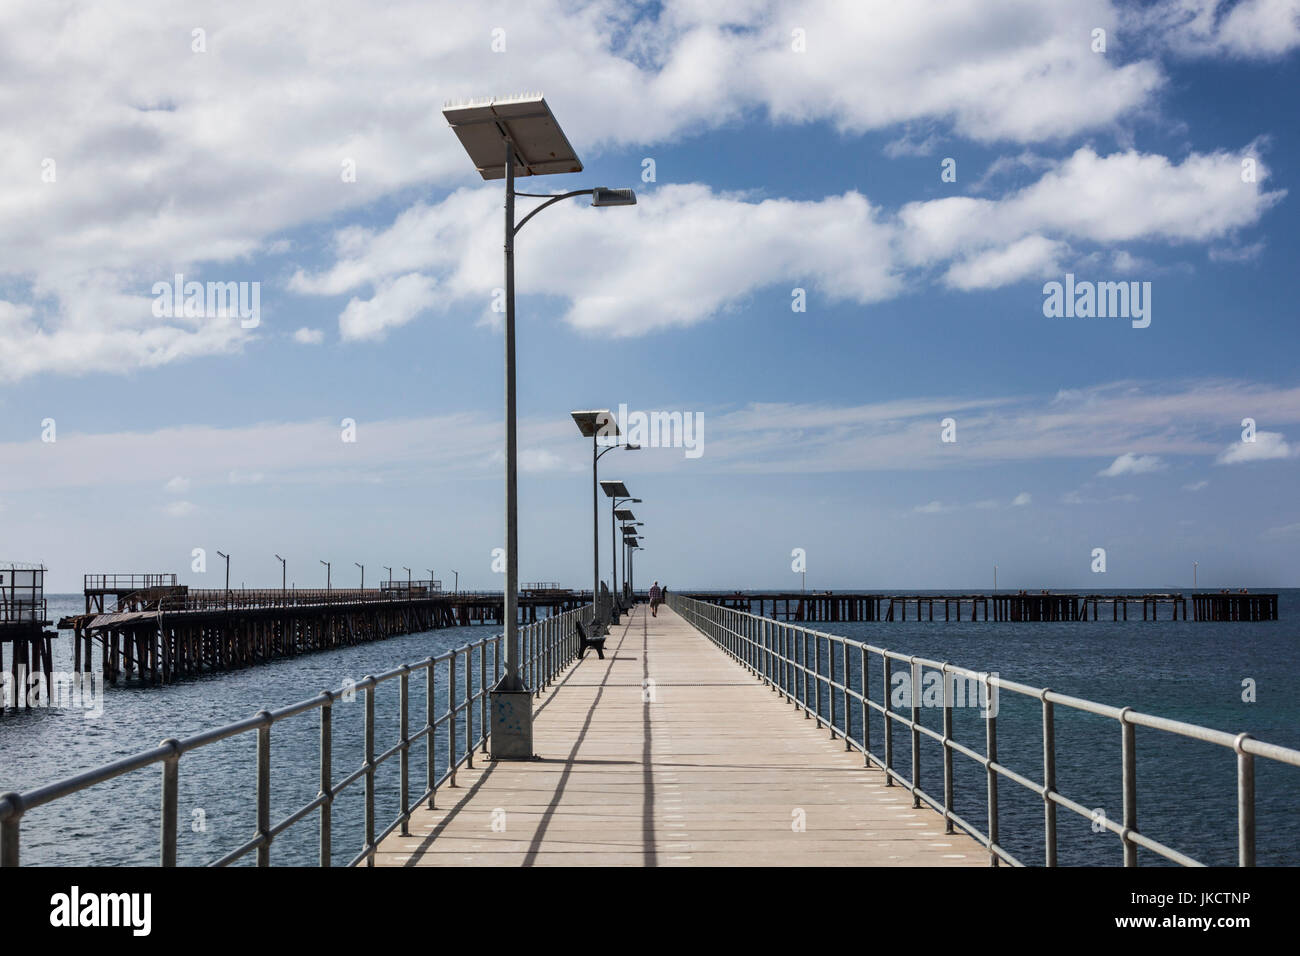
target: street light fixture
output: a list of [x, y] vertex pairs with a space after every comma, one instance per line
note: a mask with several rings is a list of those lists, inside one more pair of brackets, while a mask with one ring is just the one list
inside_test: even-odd
[[506, 661], [504, 674], [494, 689], [492, 740], [494, 758], [532, 759], [532, 700], [520, 674], [520, 647], [517, 606], [518, 593], [517, 432], [515, 356], [514, 243], [517, 232], [541, 210], [561, 200], [580, 195], [592, 195], [592, 205], [627, 205], [636, 202], [632, 190], [608, 190], [603, 187], [552, 195], [525, 194], [546, 200], [517, 223], [515, 219], [515, 175], [545, 175], [583, 171], [581, 162], [541, 94], [499, 99], [490, 98], [444, 107], [443, 113], [483, 180], [505, 179], [504, 264], [506, 305], [504, 339], [505, 357], [505, 395], [506, 573], [504, 607]]
[[320, 560], [320, 564], [324, 565], [327, 569], [327, 597], [331, 589], [331, 562]]
[[229, 572], [230, 562], [230, 556], [217, 550], [217, 554], [225, 559], [226, 564], [225, 583], [225, 601], [227, 609], [229, 608], [230, 600]]
[[458, 579], [459, 571], [453, 569], [454, 579], [454, 593], [458, 595]]
[[633, 594], [635, 590], [634, 579], [634, 556], [636, 551], [645, 550], [637, 542], [642, 539], [632, 538], [625, 539], [628, 544], [628, 581], [629, 589]]
[[287, 576], [287, 570], [286, 559], [275, 553], [275, 557], [282, 563], [282, 592], [286, 590]]
[[[635, 542], [636, 538], [635, 528], [643, 523], [634, 520], [634, 515], [629, 509], [616, 509], [615, 516], [619, 521], [625, 547]], [[629, 576], [628, 571], [628, 556], [625, 552], [624, 563], [625, 567], [624, 582], [626, 588]]]
[[[623, 481], [609, 480], [602, 480], [599, 484], [611, 501], [611, 592], [617, 588], [617, 549], [614, 544], [616, 536], [616, 513], [619, 506], [628, 503], [641, 503], [641, 499], [630, 497], [630, 493]], [[637, 450], [641, 446], [628, 444], [629, 450]]]
[[[616, 448], [626, 448], [630, 450], [639, 450], [639, 445], [624, 444], [618, 440], [621, 435], [617, 422], [609, 409], [603, 410], [573, 411], [571, 415], [583, 436], [592, 438], [593, 562], [593, 610], [596, 606], [599, 590], [598, 473], [598, 462], [601, 457]], [[627, 495], [627, 489], [620, 481], [617, 486], [622, 489], [622, 494]], [[602, 438], [607, 439], [604, 451], [599, 450]], [[614, 585], [611, 579], [611, 601], [614, 593]], [[604, 622], [597, 621], [599, 626], [604, 627]]]
[[360, 589], [364, 592], [364, 565], [360, 563], [354, 562], [355, 566], [359, 567], [361, 570], [361, 578]]
[[411, 595], [412, 586], [411, 579], [411, 569], [407, 567], [403, 566], [403, 569], [408, 572], [408, 586], [406, 595], [409, 601]]

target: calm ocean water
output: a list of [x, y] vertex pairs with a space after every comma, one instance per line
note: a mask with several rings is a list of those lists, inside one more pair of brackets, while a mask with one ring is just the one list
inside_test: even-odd
[[[818, 624], [819, 629], [1068, 693], [1300, 748], [1300, 660], [1296, 640], [1300, 590], [1284, 590], [1278, 622], [1223, 624], [1177, 622], [951, 623]], [[77, 711], [37, 709], [0, 718], [0, 791], [25, 790], [218, 724], [305, 699], [323, 690], [489, 636], [490, 627], [435, 631], [203, 677], [164, 688], [120, 686], [107, 689], [103, 717], [89, 720]], [[1138, 729], [1139, 829], [1214, 865], [1235, 862], [1235, 756], [1227, 750]], [[149, 768], [27, 814], [23, 827], [23, 862], [29, 864], [153, 864], [157, 861], [160, 771]], [[254, 829], [255, 736], [250, 734], [186, 755], [180, 763], [180, 863], [197, 864], [215, 859], [247, 839]], [[1057, 710], [1058, 789], [1081, 804], [1120, 818], [1120, 734], [1114, 721]], [[1259, 864], [1300, 863], [1300, 770], [1256, 762]], [[273, 733], [273, 820], [313, 799], [318, 785], [318, 718], [310, 714], [277, 725]], [[1041, 778], [1041, 717], [1037, 702], [1002, 694], [997, 724], [1000, 760], [1032, 779]], [[1042, 801], [1005, 780], [1000, 787], [1001, 843], [1027, 863], [1042, 861]], [[1061, 864], [1117, 865], [1122, 861], [1117, 836], [1094, 833], [1090, 821], [1061, 809], [1058, 826]], [[335, 706], [333, 759], [336, 780], [362, 763], [361, 700]], [[333, 827], [336, 864], [351, 858], [362, 846], [362, 791], [357, 785], [336, 802]], [[315, 814], [276, 839], [271, 857], [274, 863], [312, 865], [317, 859]], [[983, 824], [985, 780], [980, 767], [958, 756], [955, 763], [956, 811]], [[378, 772], [377, 826], [382, 829], [398, 812], [396, 760]], [[396, 682], [378, 696], [377, 751], [391, 746], [397, 735]], [[922, 743], [922, 784], [933, 794], [943, 793], [939, 745]], [[982, 751], [985, 730], [976, 710], [956, 712], [957, 739]], [[54, 618], [81, 611], [81, 595], [49, 596]], [[424, 745], [412, 750], [412, 795], [424, 789]], [[899, 729], [894, 735], [896, 767], [910, 768], [909, 734]], [[71, 641], [65, 635], [57, 644], [55, 668], [71, 669]], [[412, 679], [413, 727], [423, 714], [424, 682]], [[439, 735], [435, 767], [446, 766], [446, 734]], [[1242, 681], [1255, 681], [1257, 701], [1244, 703]], [[941, 710], [923, 711], [927, 726], [939, 727]], [[872, 728], [877, 750], [882, 735], [878, 718]], [[1143, 850], [1143, 865], [1161, 862]]]

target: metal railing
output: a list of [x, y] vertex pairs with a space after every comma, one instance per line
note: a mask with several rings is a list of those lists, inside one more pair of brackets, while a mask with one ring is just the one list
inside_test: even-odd
[[156, 587], [174, 587], [177, 583], [177, 575], [173, 573], [109, 573], [105, 574], [84, 574], [83, 579], [83, 587], [85, 591], [100, 590], [139, 590]]
[[[164, 596], [158, 602], [158, 608], [165, 611], [191, 611], [288, 607], [301, 607], [409, 603], [413, 598], [404, 593], [374, 589], [353, 589], [343, 588], [321, 589], [258, 589], [232, 588], [228, 591], [223, 589], [190, 589], [186, 593]], [[441, 598], [444, 594], [417, 594], [414, 599], [428, 599]]]
[[[1139, 847], [1185, 867], [1205, 865], [1188, 855], [1138, 831], [1136, 729], [1140, 727], [1223, 747], [1237, 755], [1237, 865], [1256, 865], [1255, 757], [1300, 768], [1300, 751], [1256, 740], [1246, 733], [1233, 734], [1054, 692], [938, 661], [892, 651], [843, 637], [671, 594], [667, 604], [759, 679], [854, 749], [886, 774], [886, 784], [906, 786], [917, 809], [924, 803], [943, 816], [948, 834], [957, 826], [988, 849], [990, 864], [1024, 865], [999, 842], [999, 782], [1006, 779], [1039, 796], [1043, 803], [1045, 865], [1057, 866], [1057, 807], [1064, 807], [1119, 836], [1124, 866], [1136, 866]], [[1114, 720], [1120, 732], [1122, 817], [1118, 822], [1058, 792], [1055, 721], [1057, 706]], [[998, 760], [997, 693], [1008, 692], [1041, 702], [1042, 781], [1031, 780]], [[953, 755], [962, 755], [984, 769], [986, 818], [984, 828], [954, 812]], [[958, 679], [979, 689], [986, 705], [981, 717], [986, 731], [983, 754], [953, 738], [953, 713]], [[921, 787], [921, 742], [923, 737], [942, 745], [944, 793], [940, 798]], [[922, 725], [923, 669], [942, 674], [942, 732]], [[894, 664], [906, 666], [910, 680], [910, 706], [905, 714], [893, 708]], [[911, 734], [911, 767], [908, 775], [894, 768], [894, 731], [896, 724]], [[872, 749], [872, 712], [883, 718], [883, 753]], [[871, 661], [882, 678], [883, 704], [870, 698]], [[851, 728], [852, 702], [860, 709], [860, 728]]]
[[[167, 738], [158, 747], [21, 794], [12, 792], [0, 795], [0, 868], [20, 865], [20, 827], [25, 813], [123, 775], [155, 765], [161, 766], [160, 865], [177, 865], [178, 783], [181, 757], [202, 747], [256, 731], [255, 801], [257, 822], [253, 836], [208, 866], [227, 866], [255, 851], [257, 866], [269, 866], [274, 838], [311, 814], [319, 813], [319, 866], [331, 866], [332, 846], [331, 809], [339, 794], [355, 783], [364, 783], [364, 841], [361, 849], [346, 865], [372, 864], [380, 842], [396, 830], [406, 837], [412, 812], [409, 764], [411, 749], [423, 739], [428, 747], [426, 787], [413, 803], [432, 802], [438, 789], [448, 783], [454, 787], [456, 772], [462, 765], [472, 767], [475, 748], [486, 754], [490, 731], [488, 704], [490, 688], [503, 673], [502, 635], [497, 634], [415, 663], [406, 664], [347, 686], [273, 711], [263, 710], [248, 718], [181, 739]], [[271, 730], [280, 722], [314, 711], [320, 712], [319, 790], [315, 798], [277, 822], [271, 822]], [[579, 648], [575, 621], [590, 621], [590, 605], [520, 628], [521, 672], [536, 696], [573, 661]], [[360, 766], [337, 781], [332, 768], [333, 704], [364, 693], [364, 756]], [[395, 679], [399, 683], [399, 741], [380, 754], [375, 751], [375, 698], [379, 687]], [[375, 833], [376, 769], [394, 757], [400, 764], [400, 813], [382, 832]], [[423, 672], [426, 679], [424, 724], [412, 734], [409, 727], [411, 717], [410, 678]], [[448, 753], [444, 771], [435, 775], [435, 746], [445, 724]], [[438, 665], [447, 662], [445, 695], [439, 695], [435, 678]], [[437, 714], [439, 696], [448, 709]], [[478, 711], [478, 735], [474, 733], [474, 712]], [[473, 689], [477, 662], [478, 690]], [[456, 723], [463, 713], [463, 731]], [[456, 756], [463, 735], [463, 752]]]
[[0, 591], [0, 625], [40, 625], [48, 623], [47, 603], [45, 599], [30, 600], [21, 598], [10, 600], [8, 592]]
[[47, 623], [47, 607], [43, 589], [45, 568], [40, 565], [21, 565], [13, 563], [0, 564], [0, 625], [41, 625]]

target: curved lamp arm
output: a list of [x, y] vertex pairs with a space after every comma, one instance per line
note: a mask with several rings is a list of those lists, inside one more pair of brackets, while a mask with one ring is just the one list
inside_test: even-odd
[[[541, 204], [530, 212], [513, 227], [513, 234], [517, 234], [528, 221], [546, 208], [561, 200], [583, 195], [594, 195], [595, 189], [583, 189], [569, 192], [549, 197], [547, 202]], [[527, 196], [537, 198], [542, 198], [542, 194], [533, 194], [516, 192], [515, 196]]]

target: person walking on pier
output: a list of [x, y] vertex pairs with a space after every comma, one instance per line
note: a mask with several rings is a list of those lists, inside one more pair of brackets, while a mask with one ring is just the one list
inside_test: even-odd
[[652, 615], [657, 617], [657, 609], [662, 600], [662, 592], [656, 580], [649, 591], [649, 599]]

